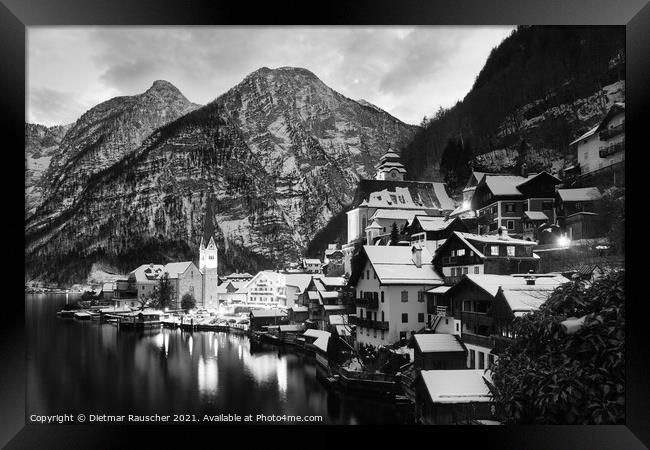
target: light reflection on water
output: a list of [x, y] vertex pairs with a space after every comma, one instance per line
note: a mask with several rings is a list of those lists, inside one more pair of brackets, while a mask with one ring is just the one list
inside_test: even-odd
[[317, 368], [313, 359], [267, 344], [254, 343], [244, 336], [210, 332], [187, 332], [165, 329], [142, 332], [118, 331], [115, 325], [56, 318], [56, 313], [65, 303], [65, 295], [26, 295], [28, 350], [27, 409], [29, 414], [85, 413], [90, 414], [221, 414], [261, 414], [323, 415], [325, 423], [406, 423], [410, 421], [411, 413], [398, 411], [391, 405], [326, 390], [316, 377]]

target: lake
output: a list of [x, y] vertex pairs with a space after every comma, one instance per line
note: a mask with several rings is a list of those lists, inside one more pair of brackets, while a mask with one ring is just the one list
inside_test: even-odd
[[[216, 415], [223, 414], [308, 415], [323, 416], [322, 424], [350, 424], [413, 423], [413, 414], [409, 407], [397, 407], [388, 402], [366, 397], [354, 396], [326, 389], [317, 378], [317, 367], [313, 358], [271, 344], [251, 342], [248, 337], [218, 332], [192, 332], [164, 329], [143, 332], [118, 330], [115, 325], [58, 318], [55, 313], [66, 304], [66, 294], [28, 294], [26, 298], [27, 358], [27, 414], [105, 414], [109, 415], [148, 414], [171, 415], [175, 414]], [[80, 296], [71, 294], [67, 300], [74, 303]]]

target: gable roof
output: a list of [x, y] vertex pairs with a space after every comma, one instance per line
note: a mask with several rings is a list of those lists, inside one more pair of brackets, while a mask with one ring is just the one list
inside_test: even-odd
[[421, 248], [421, 266], [417, 267], [413, 261], [412, 250], [411, 246], [366, 246], [363, 246], [363, 252], [373, 267], [381, 284], [410, 285], [408, 284], [421, 285], [438, 285], [443, 284], [443, 281], [433, 268], [432, 262], [432, 256], [427, 248]]
[[545, 171], [534, 174], [530, 174], [526, 177], [517, 175], [503, 174], [485, 174], [478, 186], [486, 185], [494, 196], [499, 196], [520, 197], [524, 195], [521, 189], [523, 187], [527, 184], [540, 177], [549, 177], [553, 179], [555, 184], [560, 183], [559, 179]]
[[556, 286], [548, 285], [538, 285], [530, 286], [526, 285], [517, 287], [511, 286], [501, 287], [497, 295], [501, 295], [515, 316], [538, 310], [543, 303], [549, 298]]
[[302, 293], [306, 290], [310, 283], [312, 278], [312, 274], [285, 274], [285, 282], [287, 286], [292, 286], [298, 288], [298, 293]]
[[164, 271], [169, 272], [169, 278], [172, 279], [178, 278], [178, 275], [184, 273], [193, 262], [191, 261], [180, 262], [170, 263], [164, 266]]
[[568, 202], [577, 201], [589, 201], [601, 199], [602, 195], [597, 187], [588, 187], [586, 188], [564, 189], [558, 189], [557, 193], [562, 201]]
[[416, 344], [422, 353], [449, 352], [464, 352], [467, 350], [456, 335], [448, 334], [414, 334]]
[[382, 219], [403, 220], [412, 221], [416, 215], [426, 215], [424, 210], [414, 210], [392, 209], [378, 209], [373, 215], [370, 220]]
[[411, 225], [417, 220], [424, 232], [425, 231], [439, 231], [443, 230], [447, 228], [455, 221], [461, 219], [455, 218], [448, 219], [441, 216], [418, 215], [413, 218]]
[[600, 125], [601, 124], [598, 124], [579, 137], [573, 141], [569, 143], [569, 147], [570, 146], [583, 140], [595, 134], [598, 129]]
[[544, 220], [548, 221], [549, 219], [547, 215], [544, 212], [540, 211], [525, 211], [524, 213], [525, 217], [529, 219], [530, 220]]
[[435, 255], [435, 259], [440, 258], [442, 254], [441, 249], [449, 245], [452, 241], [454, 237], [460, 240], [467, 245], [469, 249], [475, 253], [481, 258], [487, 257], [477, 247], [480, 243], [485, 244], [500, 244], [537, 246], [536, 242], [517, 239], [506, 236], [501, 238], [496, 235], [480, 235], [469, 233], [454, 231], [450, 237], [438, 248]]
[[464, 370], [422, 370], [420, 373], [430, 398], [433, 403], [443, 403], [447, 404], [458, 403], [481, 402], [490, 402], [492, 398], [489, 388], [484, 377], [484, 371], [479, 369], [466, 369]]
[[286, 312], [280, 309], [276, 308], [270, 309], [254, 309], [250, 311], [251, 317], [255, 318], [270, 317], [280, 317], [287, 316]]
[[164, 266], [159, 264], [144, 264], [130, 272], [128, 278], [135, 278], [136, 282], [152, 282], [157, 280], [159, 276], [164, 273]]

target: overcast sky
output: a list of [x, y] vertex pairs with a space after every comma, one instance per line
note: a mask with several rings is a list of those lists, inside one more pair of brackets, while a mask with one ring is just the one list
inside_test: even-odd
[[27, 122], [49, 125], [70, 123], [96, 104], [116, 96], [142, 93], [158, 78], [175, 84], [187, 98], [195, 103], [206, 104], [238, 83], [249, 73], [263, 66], [274, 68], [285, 66], [303, 67], [313, 72], [328, 86], [350, 98], [367, 100], [407, 123], [418, 124], [424, 115], [431, 116], [440, 106], [448, 108], [467, 94], [491, 50], [510, 34], [514, 27], [337, 27], [29, 27], [27, 34]]

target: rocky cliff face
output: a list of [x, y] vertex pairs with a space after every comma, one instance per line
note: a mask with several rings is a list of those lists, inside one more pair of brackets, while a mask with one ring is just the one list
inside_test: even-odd
[[[62, 209], [54, 200], [41, 207], [27, 228], [27, 271], [29, 275], [69, 282], [82, 277], [93, 262], [101, 261], [127, 269], [144, 262], [196, 257], [207, 201], [212, 200], [221, 254], [220, 269], [256, 270], [300, 255], [312, 237], [349, 202], [358, 178], [371, 176], [375, 162], [389, 148], [398, 148], [411, 139], [416, 130], [385, 113], [360, 104], [333, 91], [308, 70], [292, 68], [269, 69], [263, 68], [249, 75], [239, 84], [213, 102], [153, 131], [140, 145], [117, 161], [72, 184], [75, 189], [58, 187], [70, 200]], [[99, 115], [105, 120], [89, 120], [84, 132], [66, 135], [66, 144], [85, 160], [104, 164], [119, 148], [113, 136], [102, 131], [112, 115], [106, 104]], [[62, 181], [78, 171], [69, 163], [57, 165]], [[118, 136], [135, 136], [130, 125], [121, 130]], [[93, 142], [99, 142], [100, 151], [96, 151]]]
[[43, 175], [47, 170], [53, 157], [58, 153], [62, 139], [72, 125], [47, 127], [42, 125], [25, 123], [25, 212], [26, 216], [33, 214], [36, 207], [41, 201], [43, 193], [40, 182]]

